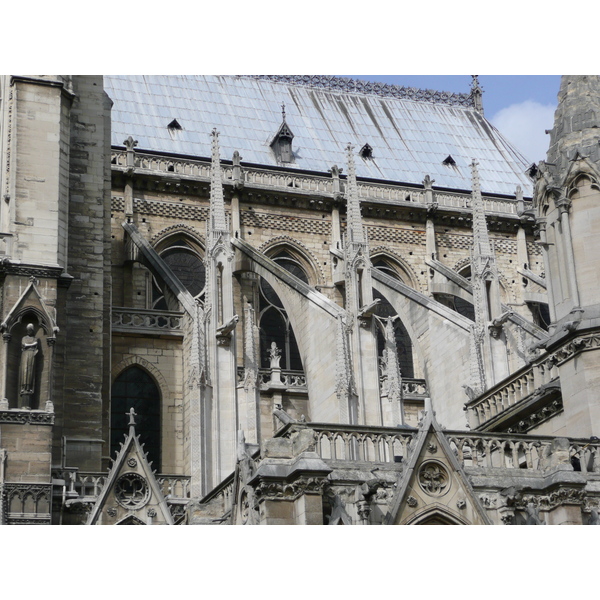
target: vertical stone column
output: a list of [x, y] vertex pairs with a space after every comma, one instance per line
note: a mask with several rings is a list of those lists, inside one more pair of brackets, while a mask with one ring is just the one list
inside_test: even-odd
[[555, 284], [554, 277], [550, 277], [549, 267], [548, 244], [546, 234], [546, 218], [538, 218], [536, 224], [539, 234], [539, 244], [541, 248], [543, 260], [545, 268], [548, 301], [551, 323], [556, 323], [556, 318], [555, 294], [554, 289]]
[[562, 232], [563, 255], [565, 259], [567, 268], [568, 286], [572, 303], [574, 308], [578, 308], [580, 304], [577, 282], [576, 269], [573, 251], [573, 245], [571, 235], [571, 230], [569, 218], [569, 212], [571, 207], [571, 203], [565, 196], [555, 203], [560, 213], [559, 219]]

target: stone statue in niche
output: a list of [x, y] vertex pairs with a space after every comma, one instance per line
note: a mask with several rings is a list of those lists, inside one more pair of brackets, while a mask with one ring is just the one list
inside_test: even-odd
[[34, 335], [34, 325], [29, 323], [26, 328], [26, 334], [21, 341], [21, 357], [19, 373], [19, 408], [31, 408], [32, 401], [35, 390], [36, 355], [38, 354], [38, 340]]

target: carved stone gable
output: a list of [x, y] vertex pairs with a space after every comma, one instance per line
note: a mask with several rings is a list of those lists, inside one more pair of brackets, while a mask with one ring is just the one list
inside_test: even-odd
[[132, 409], [129, 432], [114, 462], [105, 484], [92, 509], [87, 524], [93, 525], [100, 524], [151, 524], [172, 525], [174, 521], [163, 494], [135, 432], [133, 420], [135, 416]]
[[464, 471], [458, 462], [446, 438], [432, 416], [426, 415], [405, 468], [399, 479], [396, 494], [385, 522], [389, 524], [489, 524], [490, 522]]

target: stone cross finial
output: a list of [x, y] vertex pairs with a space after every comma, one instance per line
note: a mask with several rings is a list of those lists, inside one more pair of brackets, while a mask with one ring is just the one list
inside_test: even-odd
[[136, 414], [133, 407], [131, 407], [129, 411], [125, 414], [129, 416], [129, 426], [135, 426], [135, 421], [134, 417], [137, 416], [137, 412]]

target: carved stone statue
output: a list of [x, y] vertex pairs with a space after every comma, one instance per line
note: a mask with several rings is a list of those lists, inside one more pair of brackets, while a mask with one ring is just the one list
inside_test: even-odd
[[525, 509], [526, 515], [526, 520], [525, 525], [541, 525], [542, 522], [539, 516], [539, 509], [531, 502], [527, 504]]
[[268, 352], [270, 361], [270, 369], [279, 369], [280, 367], [281, 354], [281, 350], [277, 347], [276, 342], [272, 342], [270, 348]]
[[34, 336], [34, 325], [30, 323], [26, 329], [27, 334], [22, 338], [21, 345], [21, 359], [19, 373], [19, 408], [31, 408], [32, 397], [35, 391], [35, 376], [36, 356], [38, 353], [38, 340]]

